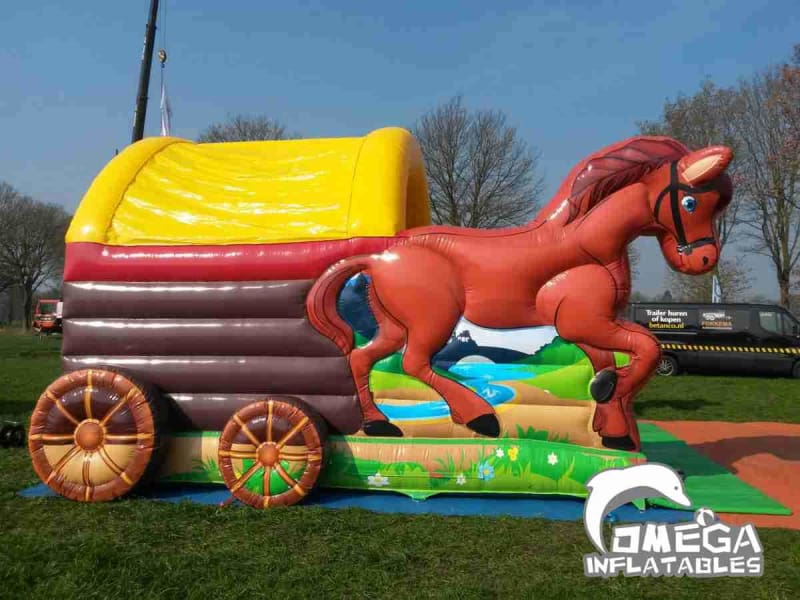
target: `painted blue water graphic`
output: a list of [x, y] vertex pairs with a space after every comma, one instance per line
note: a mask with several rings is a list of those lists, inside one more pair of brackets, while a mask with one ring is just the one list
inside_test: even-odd
[[504, 381], [524, 379], [529, 379], [537, 376], [531, 365], [521, 364], [466, 363], [462, 363], [451, 366], [449, 371], [459, 376], [470, 380], [485, 381]]
[[[491, 383], [498, 380], [505, 381], [511, 380], [528, 379], [535, 377], [533, 369], [528, 365], [472, 363], [453, 365], [449, 370], [458, 376], [467, 378], [463, 384], [473, 390], [491, 405], [496, 406], [512, 400], [515, 396], [514, 390], [504, 385]], [[399, 422], [423, 419], [446, 418], [450, 416], [449, 408], [444, 399], [407, 405], [395, 405], [376, 403], [379, 408], [389, 420]]]

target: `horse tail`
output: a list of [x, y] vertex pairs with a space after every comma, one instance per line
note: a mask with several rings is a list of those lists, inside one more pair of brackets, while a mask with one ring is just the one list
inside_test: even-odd
[[356, 256], [341, 260], [330, 267], [318, 278], [310, 290], [306, 299], [306, 307], [309, 320], [314, 328], [334, 342], [345, 355], [349, 354], [354, 345], [352, 329], [347, 322], [342, 319], [337, 310], [338, 293], [346, 281], [355, 274], [368, 268], [370, 264], [369, 256]]

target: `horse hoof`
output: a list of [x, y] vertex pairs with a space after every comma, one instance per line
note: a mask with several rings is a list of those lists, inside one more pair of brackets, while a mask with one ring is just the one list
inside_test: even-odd
[[388, 421], [380, 420], [367, 421], [363, 426], [364, 433], [369, 436], [394, 437], [403, 437], [403, 432], [395, 425]]
[[603, 403], [607, 402], [613, 397], [616, 387], [618, 377], [616, 371], [611, 369], [604, 369], [595, 375], [590, 384], [590, 392], [594, 400], [599, 403]]
[[466, 423], [466, 426], [473, 431], [482, 435], [495, 438], [499, 436], [500, 432], [499, 422], [495, 414], [484, 414]]
[[634, 442], [630, 436], [626, 435], [625, 436], [615, 437], [610, 437], [602, 436], [602, 442], [605, 447], [610, 449], [630, 451], [635, 450], [636, 446]]

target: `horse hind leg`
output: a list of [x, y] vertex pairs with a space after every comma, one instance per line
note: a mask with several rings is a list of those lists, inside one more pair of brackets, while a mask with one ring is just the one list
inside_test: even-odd
[[381, 359], [401, 349], [405, 341], [405, 329], [385, 312], [370, 284], [368, 294], [371, 309], [378, 324], [378, 329], [375, 336], [367, 345], [355, 349], [350, 353], [349, 360], [350, 369], [354, 380], [362, 412], [363, 422], [362, 429], [367, 435], [376, 436], [383, 436], [402, 437], [403, 433], [396, 425], [392, 424], [382, 412], [377, 408], [369, 384], [370, 373], [374, 364]]
[[464, 425], [479, 434], [490, 437], [498, 437], [500, 433], [499, 422], [492, 406], [471, 390], [456, 382], [435, 372], [430, 365], [430, 357], [445, 343], [447, 337], [436, 347], [436, 343], [429, 343], [433, 340], [428, 337], [424, 338], [426, 343], [421, 343], [419, 337], [415, 338], [412, 331], [403, 359], [403, 367], [406, 372], [433, 388], [448, 404], [453, 422]]
[[402, 246], [390, 253], [391, 258], [375, 266], [370, 272], [376, 293], [386, 313], [407, 331], [407, 347], [403, 356], [403, 368], [406, 373], [427, 384], [439, 393], [449, 406], [452, 420], [484, 435], [495, 436], [499, 435], [499, 423], [491, 405], [469, 389], [435, 373], [430, 364], [431, 357], [445, 345], [465, 308], [465, 294], [457, 267], [442, 255], [425, 248]]

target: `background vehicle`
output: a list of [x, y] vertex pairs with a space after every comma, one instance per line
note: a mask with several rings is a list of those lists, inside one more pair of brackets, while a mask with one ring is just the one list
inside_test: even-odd
[[629, 308], [630, 319], [648, 328], [662, 344], [662, 360], [657, 371], [660, 375], [671, 376], [683, 371], [733, 372], [800, 377], [800, 322], [781, 306], [760, 304], [632, 303]]
[[43, 334], [62, 333], [62, 303], [60, 299], [40, 299], [35, 308], [32, 321], [33, 330], [39, 334]]

